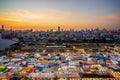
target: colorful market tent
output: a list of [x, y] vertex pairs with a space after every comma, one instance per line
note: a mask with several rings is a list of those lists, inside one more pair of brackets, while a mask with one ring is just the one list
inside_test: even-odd
[[11, 75], [15, 77], [19, 76], [19, 74], [18, 73], [14, 73], [14, 74]]
[[106, 60], [106, 64], [112, 64], [112, 61], [110, 60]]
[[102, 57], [105, 56], [101, 53], [96, 53], [96, 57]]
[[51, 59], [55, 59], [55, 55], [51, 55]]
[[4, 71], [8, 68], [6, 66], [0, 66], [0, 72]]
[[84, 53], [85, 53], [85, 50], [83, 49], [78, 49], [77, 52]]
[[43, 67], [36, 67], [36, 70], [41, 71], [43, 70]]
[[59, 64], [58, 63], [54, 63], [54, 66], [59, 66]]
[[116, 72], [120, 72], [120, 68], [114, 69], [116, 68], [111, 68], [112, 70]]

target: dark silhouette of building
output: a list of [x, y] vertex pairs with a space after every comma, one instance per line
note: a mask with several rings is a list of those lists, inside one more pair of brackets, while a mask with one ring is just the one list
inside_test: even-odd
[[58, 30], [60, 33], [60, 26], [58, 26]]

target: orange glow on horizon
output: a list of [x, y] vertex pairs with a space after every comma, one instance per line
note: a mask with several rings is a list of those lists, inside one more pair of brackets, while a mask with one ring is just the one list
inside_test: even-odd
[[119, 19], [118, 18], [119, 14], [118, 16], [113, 14], [112, 15], [100, 16], [93, 16], [83, 13], [80, 14], [71, 12], [57, 10], [51, 9], [50, 10], [46, 10], [41, 12], [37, 11], [39, 12], [34, 12], [26, 10], [7, 11], [1, 11], [0, 14], [1, 12], [0, 19], [0, 25], [5, 25], [6, 27], [6, 29], [11, 29], [15, 30], [26, 29], [43, 30], [52, 29], [56, 30], [57, 28], [57, 26], [61, 26], [61, 28], [66, 29], [73, 29], [78, 30], [88, 28], [88, 29], [93, 28], [106, 28], [106, 25], [109, 26], [113, 27], [113, 23], [110, 21], [107, 20], [110, 19], [114, 19], [114, 24], [118, 23]]

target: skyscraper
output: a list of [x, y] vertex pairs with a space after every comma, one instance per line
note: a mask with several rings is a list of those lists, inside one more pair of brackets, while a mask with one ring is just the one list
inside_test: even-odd
[[60, 26], [58, 26], [58, 32], [60, 32]]
[[4, 32], [4, 26], [3, 24], [0, 30], [1, 33]]
[[4, 25], [2, 25], [2, 29], [4, 29]]

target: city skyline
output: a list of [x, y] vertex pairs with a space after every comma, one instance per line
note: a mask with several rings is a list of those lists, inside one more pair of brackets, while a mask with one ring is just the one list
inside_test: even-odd
[[20, 1], [14, 0], [1, 0], [0, 3], [0, 25], [5, 25], [7, 29], [31, 29], [38, 30], [36, 29], [42, 30], [53, 29], [55, 30], [57, 26], [60, 26], [61, 28], [68, 29], [76, 29], [74, 30], [89, 28], [87, 29], [94, 28], [106, 28], [111, 29], [116, 28], [116, 29], [120, 27], [120, 10], [119, 12], [120, 6], [120, 0], [90, 0], [73, 0], [50, 0], [18, 0]]

